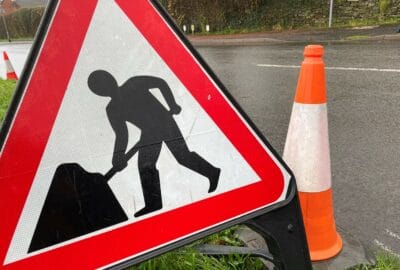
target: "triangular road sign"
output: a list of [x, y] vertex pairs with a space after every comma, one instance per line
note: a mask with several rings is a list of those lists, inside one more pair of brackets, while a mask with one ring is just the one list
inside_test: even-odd
[[283, 205], [288, 201], [291, 176], [286, 167], [159, 5], [149, 0], [58, 0], [50, 3], [10, 109], [1, 131], [0, 178], [0, 196], [2, 220], [0, 224], [0, 261], [3, 269], [90, 269], [111, 266], [125, 261], [138, 262]]

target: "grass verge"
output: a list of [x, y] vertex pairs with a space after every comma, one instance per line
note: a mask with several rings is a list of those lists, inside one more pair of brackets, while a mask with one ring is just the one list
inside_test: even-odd
[[400, 270], [400, 258], [397, 256], [389, 253], [387, 252], [381, 251], [377, 253], [376, 257], [376, 261], [375, 265], [362, 265], [354, 267], [347, 270]]
[[242, 246], [243, 244], [237, 237], [235, 233], [237, 227], [233, 227], [231, 228], [198, 241], [190, 245], [184, 247], [176, 251], [168, 253], [142, 263], [142, 264], [128, 268], [130, 270], [193, 270], [246, 270], [250, 269], [255, 270], [259, 270], [266, 269], [264, 265], [259, 259], [243, 255], [231, 254], [233, 255], [216, 257], [206, 256], [199, 253], [193, 248], [195, 245], [202, 244], [228, 245], [237, 246]]
[[345, 36], [345, 40], [353, 41], [364, 40], [369, 38], [369, 36], [365, 35], [355, 35], [346, 37]]
[[[320, 30], [329, 29], [327, 24], [323, 24], [309, 25], [300, 25], [295, 27], [281, 26], [277, 27], [273, 26], [273, 27], [262, 25], [254, 27], [231, 28], [227, 28], [223, 30], [210, 32], [211, 33], [202, 32], [198, 32], [194, 34], [201, 35], [205, 35], [209, 34], [216, 35], [221, 35], [238, 34], [260, 32], [279, 32], [291, 30], [303, 31], [312, 30]], [[400, 24], [400, 17], [394, 17], [392, 18], [381, 18], [359, 19], [354, 19], [346, 21], [336, 22], [332, 25], [333, 29], [347, 28], [369, 26], [373, 26], [394, 25], [396, 26]]]
[[[9, 38], [11, 39], [11, 43], [16, 42], [16, 43], [31, 42], [34, 40], [34, 37], [27, 37], [25, 38]], [[9, 43], [9, 40], [7, 39], [0, 39], [0, 43]]]
[[371, 269], [378, 270], [388, 270], [386, 269], [400, 270], [400, 257], [393, 255], [389, 253], [381, 251], [377, 256], [377, 262], [375, 268], [371, 268]]
[[377, 25], [398, 25], [400, 22], [400, 17], [392, 17], [394, 18], [389, 18], [381, 19], [377, 18], [361, 19], [355, 19], [344, 22], [335, 22], [334, 25], [335, 28], [350, 27], [374, 26]]
[[8, 107], [16, 85], [16, 81], [8, 80], [4, 80], [0, 79], [0, 124], [3, 120]]

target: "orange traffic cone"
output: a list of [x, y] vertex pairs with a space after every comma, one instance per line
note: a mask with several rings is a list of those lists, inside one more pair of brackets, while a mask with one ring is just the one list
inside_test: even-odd
[[7, 80], [18, 80], [17, 74], [16, 73], [12, 65], [6, 52], [4, 50], [3, 55], [3, 57], [5, 62], [6, 70], [6, 76]]
[[331, 174], [327, 114], [327, 102], [324, 65], [322, 58], [324, 47], [317, 45], [310, 45], [305, 48], [304, 54], [305, 58], [301, 68], [287, 137], [283, 157], [293, 171], [297, 181], [301, 206], [310, 253], [311, 260], [316, 261], [332, 258], [342, 250], [342, 240], [337, 232], [334, 217], [333, 202], [331, 184]]

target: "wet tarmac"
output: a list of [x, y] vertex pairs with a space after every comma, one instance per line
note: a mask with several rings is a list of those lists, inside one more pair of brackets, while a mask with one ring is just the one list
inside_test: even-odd
[[[400, 135], [400, 41], [373, 41], [334, 43], [326, 43], [325, 62], [327, 67], [345, 69], [329, 69], [326, 73], [328, 92], [329, 121], [334, 197], [337, 224], [339, 228], [359, 241], [370, 251], [381, 248], [400, 255]], [[199, 46], [198, 50], [235, 98], [278, 152], [282, 153], [287, 131], [299, 70], [296, 66], [300, 65], [303, 58], [302, 53], [306, 43], [297, 42], [288, 44], [274, 44], [230, 46]], [[6, 50], [19, 76], [31, 45], [26, 43], [18, 44], [2, 43], [0, 50]], [[3, 63], [0, 67], [0, 76], [4, 78], [5, 72]]]
[[[342, 230], [359, 240], [371, 251], [382, 248], [394, 253], [400, 254], [400, 183], [399, 179], [400, 163], [400, 41], [371, 41], [367, 42], [340, 43], [325, 45], [325, 62], [327, 67], [345, 69], [331, 69], [326, 72], [328, 95], [329, 123], [334, 195], [337, 226]], [[300, 65], [303, 58], [302, 53], [306, 43], [294, 43], [290, 44], [269, 44], [257, 46], [200, 46], [198, 50], [251, 118], [279, 153], [283, 151], [299, 70], [296, 66]]]

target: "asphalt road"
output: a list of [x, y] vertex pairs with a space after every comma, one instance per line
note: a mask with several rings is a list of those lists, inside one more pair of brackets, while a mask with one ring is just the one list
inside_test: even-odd
[[[337, 225], [372, 249], [379, 247], [400, 254], [400, 130], [400, 41], [383, 42], [367, 41], [356, 43], [334, 43], [326, 45], [325, 62], [327, 67], [340, 68], [327, 70], [329, 121], [334, 194]], [[282, 154], [299, 70], [296, 66], [300, 65], [303, 58], [302, 53], [305, 44], [277, 44], [250, 46], [200, 46], [198, 50], [232, 94], [278, 152]], [[0, 49], [8, 52], [19, 75], [31, 44], [2, 44]], [[0, 66], [0, 76], [4, 77], [4, 67]]]
[[[373, 42], [325, 44], [325, 63], [327, 67], [340, 68], [327, 70], [328, 108], [334, 196], [337, 226], [359, 240], [368, 248], [373, 250], [379, 247], [395, 253], [400, 254], [400, 122], [400, 41], [384, 42]], [[245, 46], [200, 46], [198, 50], [250, 117], [279, 153], [283, 151], [299, 69], [295, 67], [301, 64], [303, 58], [302, 54], [305, 44], [281, 44], [279, 45]]]

